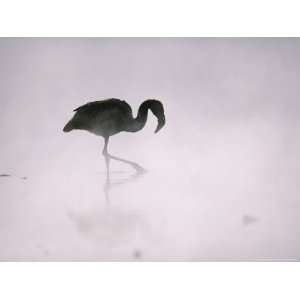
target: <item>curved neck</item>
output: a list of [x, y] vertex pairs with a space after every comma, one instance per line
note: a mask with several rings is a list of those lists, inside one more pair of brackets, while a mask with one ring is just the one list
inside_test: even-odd
[[132, 118], [132, 120], [128, 127], [126, 131], [133, 132], [135, 132], [141, 130], [145, 125], [147, 120], [148, 112], [148, 103], [145, 101], [140, 105], [137, 116], [136, 118]]

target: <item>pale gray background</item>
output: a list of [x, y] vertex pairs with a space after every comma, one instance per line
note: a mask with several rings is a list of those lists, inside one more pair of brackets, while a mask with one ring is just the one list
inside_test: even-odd
[[[10, 174], [10, 177], [0, 176], [0, 260], [194, 260], [300, 260], [300, 213], [299, 186], [300, 164], [299, 157], [300, 40], [293, 38], [217, 38], [172, 38], [118, 38], [108, 39], [30, 38], [14, 39], [1, 38], [0, 43], [0, 98], [1, 104], [0, 133], [0, 174]], [[113, 186], [109, 192], [110, 204], [106, 203], [103, 189], [105, 181], [105, 165], [101, 154], [103, 139], [85, 132], [62, 133], [62, 128], [72, 115], [72, 109], [88, 101], [110, 97], [125, 99], [132, 106], [135, 113], [142, 101], [148, 98], [158, 98], [165, 104], [167, 124], [157, 135], [153, 134], [157, 122], [151, 114], [144, 130], [137, 133], [121, 133], [111, 139], [109, 149], [112, 154], [135, 161], [150, 171], [136, 180], [127, 180], [134, 172], [129, 167], [117, 162], [112, 163], [112, 181], [123, 183]]]

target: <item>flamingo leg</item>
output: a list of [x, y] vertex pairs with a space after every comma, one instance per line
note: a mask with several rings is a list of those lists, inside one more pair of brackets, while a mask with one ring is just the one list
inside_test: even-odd
[[129, 165], [135, 169], [138, 174], [146, 173], [147, 171], [137, 163], [132, 161], [127, 160], [114, 156], [110, 154], [107, 154], [107, 155], [110, 159], [122, 162]]
[[105, 137], [105, 142], [104, 147], [102, 153], [105, 157], [106, 156], [108, 155], [108, 149], [107, 151], [108, 145], [109, 137]]

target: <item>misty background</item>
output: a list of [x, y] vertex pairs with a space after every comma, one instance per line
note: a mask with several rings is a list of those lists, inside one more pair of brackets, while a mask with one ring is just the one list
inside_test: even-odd
[[[300, 260], [299, 140], [300, 88], [300, 39], [296, 38], [0, 38], [0, 108], [0, 260], [56, 260], [129, 261], [266, 260]], [[121, 162], [111, 161], [111, 182], [108, 202], [105, 190], [106, 172], [102, 155], [103, 139], [84, 131], [63, 132], [62, 128], [73, 115], [73, 109], [87, 102], [113, 97], [128, 101], [136, 115], [139, 106], [145, 99], [154, 98], [161, 100], [165, 106], [166, 126], [155, 135], [156, 119], [150, 112], [144, 129], [136, 133], [120, 133], [110, 138], [109, 152], [113, 155], [136, 162], [149, 171], [141, 176], [134, 176], [135, 171]]]

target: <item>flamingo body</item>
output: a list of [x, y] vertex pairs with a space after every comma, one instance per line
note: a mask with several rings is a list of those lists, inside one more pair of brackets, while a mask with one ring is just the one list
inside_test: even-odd
[[158, 120], [158, 125], [155, 132], [158, 132], [165, 124], [165, 118], [163, 105], [160, 101], [152, 99], [144, 101], [139, 108], [137, 117], [133, 118], [132, 110], [130, 106], [127, 102], [115, 98], [111, 98], [105, 100], [90, 102], [75, 109], [75, 113], [72, 119], [67, 123], [63, 129], [64, 132], [69, 132], [73, 130], [85, 130], [97, 135], [105, 138], [105, 151], [106, 149], [109, 137], [123, 131], [131, 132], [135, 132], [143, 128], [147, 120], [148, 110], [151, 110]]

